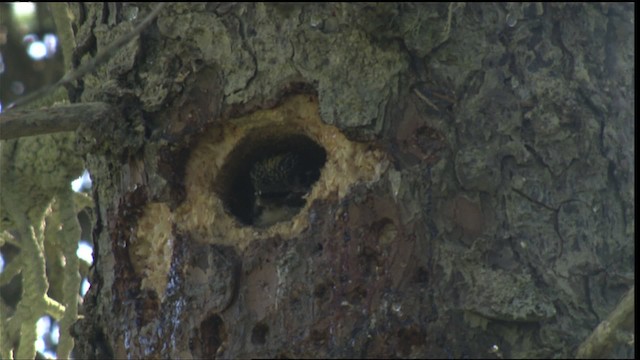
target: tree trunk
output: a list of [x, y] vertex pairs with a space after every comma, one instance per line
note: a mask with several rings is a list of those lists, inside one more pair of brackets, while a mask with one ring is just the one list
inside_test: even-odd
[[[633, 5], [469, 4], [172, 4], [162, 9], [155, 22], [99, 69], [77, 82], [70, 92], [73, 102], [106, 102], [119, 107], [114, 120], [81, 129], [97, 207], [92, 285], [84, 304], [85, 317], [74, 326], [77, 357], [184, 358], [317, 357], [573, 357], [578, 345], [613, 308], [633, 282], [633, 19]], [[76, 40], [75, 64], [79, 65], [133, 27], [154, 5], [141, 4], [85, 3], [74, 8]], [[633, 356], [631, 348], [617, 348], [615, 356]]]

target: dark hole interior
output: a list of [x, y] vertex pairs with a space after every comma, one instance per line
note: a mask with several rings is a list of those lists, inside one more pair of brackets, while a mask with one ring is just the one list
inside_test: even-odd
[[306, 135], [298, 133], [290, 133], [288, 129], [276, 128], [256, 131], [246, 136], [229, 155], [214, 184], [214, 189], [223, 202], [226, 210], [246, 226], [267, 227], [275, 223], [288, 220], [297, 214], [306, 203], [305, 195], [310, 191], [314, 183], [319, 179], [321, 170], [326, 161], [326, 150]]
[[268, 333], [269, 328], [266, 324], [262, 323], [257, 323], [254, 327], [252, 331], [252, 335], [251, 340], [252, 344], [257, 345], [264, 345], [266, 341], [266, 337]]
[[203, 321], [200, 326], [200, 335], [195, 342], [199, 345], [192, 349], [199, 357], [212, 359], [216, 357], [217, 351], [222, 344], [226, 341], [227, 335], [226, 329], [223, 320], [217, 315], [212, 315]]

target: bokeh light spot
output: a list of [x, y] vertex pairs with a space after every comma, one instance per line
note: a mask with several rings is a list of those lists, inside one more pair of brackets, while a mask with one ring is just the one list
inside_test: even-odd
[[93, 260], [93, 251], [92, 247], [88, 242], [84, 241], [80, 241], [78, 245], [78, 248], [76, 253], [79, 258], [85, 261], [90, 264], [92, 264]]
[[47, 49], [44, 43], [40, 41], [35, 41], [29, 45], [27, 51], [30, 57], [35, 60], [40, 60], [44, 58], [47, 54]]
[[29, 16], [33, 15], [35, 12], [36, 8], [35, 3], [31, 2], [15, 2], [11, 4], [14, 15], [18, 17]]

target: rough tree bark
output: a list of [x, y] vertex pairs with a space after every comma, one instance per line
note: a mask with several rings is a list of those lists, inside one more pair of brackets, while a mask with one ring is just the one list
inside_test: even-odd
[[[82, 319], [74, 325], [77, 357], [185, 358], [314, 357], [568, 357], [610, 311], [633, 282], [633, 25], [631, 4], [271, 4], [173, 4], [163, 8], [156, 21], [97, 71], [69, 87], [73, 102], [105, 102], [119, 108], [113, 119], [79, 129], [94, 185], [97, 219], [94, 231], [95, 263]], [[300, 206], [282, 206], [279, 222], [264, 221], [249, 172], [263, 156], [293, 152], [314, 163], [318, 176]], [[74, 5], [75, 65], [81, 65], [151, 11], [153, 4], [88, 3]], [[633, 357], [632, 350], [622, 346], [615, 355]]]

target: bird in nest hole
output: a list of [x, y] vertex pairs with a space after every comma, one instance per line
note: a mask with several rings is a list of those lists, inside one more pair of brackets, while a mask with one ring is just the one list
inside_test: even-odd
[[254, 226], [263, 227], [291, 218], [303, 207], [306, 201], [304, 197], [309, 191], [312, 185], [319, 177], [319, 170], [312, 161], [299, 154], [292, 152], [284, 152], [265, 157], [258, 160], [251, 166], [250, 177], [254, 192], [255, 199], [253, 212]]

